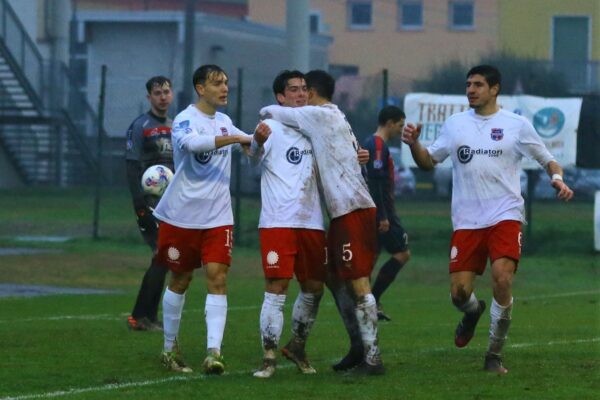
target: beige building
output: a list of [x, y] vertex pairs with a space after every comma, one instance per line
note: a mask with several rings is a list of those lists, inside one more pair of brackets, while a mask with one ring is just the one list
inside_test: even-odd
[[[333, 38], [329, 56], [331, 71], [339, 76], [344, 74], [368, 76], [380, 73], [386, 67], [389, 71], [391, 80], [403, 82], [404, 90], [409, 89], [411, 80], [426, 77], [432, 66], [446, 64], [450, 59], [469, 63], [477, 61], [480, 56], [496, 50], [498, 46], [498, 0], [310, 0], [310, 23], [312, 32], [321, 32]], [[285, 12], [286, 0], [248, 0], [248, 13], [251, 20], [268, 24], [285, 25], [286, 16]]]

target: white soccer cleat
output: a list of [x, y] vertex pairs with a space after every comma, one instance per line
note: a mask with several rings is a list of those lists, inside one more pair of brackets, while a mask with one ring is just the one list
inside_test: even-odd
[[263, 364], [261, 368], [255, 372], [254, 372], [253, 376], [257, 378], [269, 378], [274, 375], [276, 366], [276, 359], [266, 358], [264, 359], [263, 360]]

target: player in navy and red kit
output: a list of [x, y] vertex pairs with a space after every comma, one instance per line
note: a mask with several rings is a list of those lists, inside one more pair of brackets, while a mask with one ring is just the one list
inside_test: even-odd
[[382, 310], [380, 300], [383, 293], [395, 279], [398, 273], [408, 261], [410, 257], [410, 252], [408, 248], [408, 236], [401, 224], [395, 210], [394, 175], [395, 171], [394, 162], [386, 142], [390, 139], [401, 135], [406, 116], [402, 110], [394, 106], [385, 106], [378, 115], [378, 128], [375, 134], [369, 137], [363, 144], [363, 148], [369, 151], [370, 159], [367, 165], [368, 177], [367, 181], [371, 195], [377, 207], [377, 219], [378, 239], [380, 251], [382, 247], [392, 256], [381, 268], [373, 284], [372, 292], [377, 302], [379, 320], [391, 320]]
[[145, 170], [152, 165], [160, 164], [169, 167], [173, 172], [173, 154], [171, 140], [171, 121], [166, 114], [173, 98], [171, 81], [162, 75], [150, 78], [146, 84], [147, 97], [151, 107], [149, 111], [136, 118], [127, 130], [126, 155], [126, 163], [127, 181], [132, 197], [138, 225], [145, 242], [149, 245], [152, 250], [153, 254], [150, 266], [145, 274], [131, 315], [127, 321], [129, 328], [133, 330], [162, 330], [162, 323], [158, 321], [157, 314], [166, 274], [168, 269], [158, 264], [156, 258], [156, 253], [158, 234], [158, 226], [152, 212], [160, 197], [144, 194], [141, 185], [141, 178]]

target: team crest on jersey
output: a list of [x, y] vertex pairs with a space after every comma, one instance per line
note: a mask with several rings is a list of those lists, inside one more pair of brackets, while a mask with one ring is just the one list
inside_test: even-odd
[[383, 161], [380, 159], [375, 159], [373, 163], [373, 167], [376, 169], [381, 169], [383, 166]]
[[502, 128], [492, 128], [491, 131], [491, 139], [495, 141], [499, 141], [502, 140], [504, 135], [503, 130]]
[[221, 127], [220, 130], [221, 130], [221, 134], [224, 136], [228, 136], [229, 134], [229, 132], [228, 132], [226, 127]]

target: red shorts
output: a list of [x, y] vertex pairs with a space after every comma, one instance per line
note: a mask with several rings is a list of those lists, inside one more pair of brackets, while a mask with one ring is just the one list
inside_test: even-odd
[[158, 261], [167, 266], [171, 271], [179, 273], [188, 272], [200, 267], [208, 263], [213, 262], [230, 265], [231, 261], [231, 252], [233, 244], [233, 226], [224, 226], [207, 229], [190, 229], [177, 227], [161, 221], [159, 229], [158, 246]]
[[259, 228], [263, 270], [266, 278], [273, 279], [291, 279], [295, 273], [298, 281], [303, 282], [307, 280], [325, 281], [327, 271], [326, 266], [326, 244], [325, 233], [320, 230], [295, 228]]
[[378, 248], [376, 224], [376, 208], [354, 210], [350, 213], [331, 220], [328, 236], [328, 250], [331, 261], [331, 266], [341, 279], [352, 280], [370, 276], [376, 260]]
[[499, 258], [506, 257], [514, 260], [517, 265], [520, 258], [522, 242], [521, 222], [509, 220], [507, 221], [502, 221], [493, 226], [482, 229], [468, 229], [458, 230], [453, 233], [450, 246], [450, 260], [449, 267], [450, 273], [461, 271], [471, 271], [480, 276], [485, 270], [488, 256], [491, 262]]

